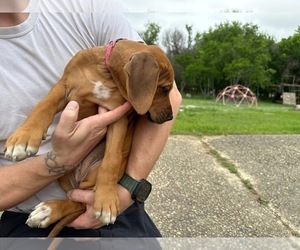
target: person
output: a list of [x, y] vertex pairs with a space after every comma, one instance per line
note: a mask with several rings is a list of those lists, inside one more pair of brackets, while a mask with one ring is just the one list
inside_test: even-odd
[[[131, 27], [122, 14], [118, 0], [75, 0], [54, 1], [44, 0], [5, 0], [0, 2], [1, 11], [0, 16], [0, 63], [1, 67], [0, 82], [0, 148], [4, 148], [5, 142], [11, 133], [24, 121], [31, 110], [59, 79], [67, 62], [80, 50], [106, 44], [115, 39], [124, 38], [140, 41], [140, 37]], [[69, 198], [86, 204], [86, 212], [80, 216], [63, 229], [58, 236], [63, 237], [104, 237], [108, 236], [125, 237], [161, 237], [160, 232], [146, 212], [143, 203], [134, 202], [129, 191], [118, 184], [118, 191], [121, 207], [121, 212], [114, 225], [103, 225], [100, 220], [94, 217], [91, 210], [93, 191], [75, 189], [66, 194], [60, 187], [57, 180], [62, 174], [75, 168], [78, 164], [105, 135], [107, 126], [119, 118], [131, 108], [130, 104], [126, 103], [112, 111], [108, 111], [100, 107], [98, 114], [76, 122], [79, 108], [77, 102], [71, 101], [61, 114], [56, 116], [36, 156], [18, 163], [6, 160], [2, 151], [0, 155], [0, 211], [5, 210], [0, 221], [0, 237], [46, 237], [52, 228], [30, 228], [25, 223], [29, 214], [36, 205], [45, 200]], [[140, 116], [134, 134], [132, 147], [126, 168], [126, 174], [137, 180], [146, 179], [154, 166], [166, 143], [174, 120], [160, 125], [149, 122], [145, 117]], [[181, 102], [181, 96], [174, 82], [174, 87], [170, 93], [170, 98], [175, 118]], [[59, 171], [50, 171], [44, 160], [50, 152], [55, 156], [55, 160], [64, 168]]]

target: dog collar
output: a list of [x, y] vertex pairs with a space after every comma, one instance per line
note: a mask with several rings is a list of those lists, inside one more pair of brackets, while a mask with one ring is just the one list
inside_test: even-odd
[[107, 69], [110, 70], [109, 65], [109, 59], [113, 49], [118, 41], [123, 40], [125, 39], [123, 38], [119, 38], [119, 39], [112, 41], [110, 41], [107, 47], [107, 49], [105, 55], [105, 61]]

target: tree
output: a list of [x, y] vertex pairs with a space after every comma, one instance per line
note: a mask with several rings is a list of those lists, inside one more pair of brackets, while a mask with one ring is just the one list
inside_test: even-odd
[[269, 38], [264, 34], [260, 33], [257, 26], [252, 24], [243, 24], [235, 22], [227, 22], [216, 25], [214, 29], [211, 27], [207, 33], [197, 34], [195, 38], [195, 54], [194, 59], [186, 68], [183, 79], [193, 86], [195, 83], [204, 94], [213, 89], [222, 89], [230, 84], [242, 84], [247, 86], [256, 88], [266, 86], [269, 82], [274, 70], [268, 68], [268, 64], [271, 59], [269, 50], [270, 42]]
[[180, 92], [183, 92], [186, 86], [186, 82], [184, 78], [184, 75], [186, 71], [187, 66], [191, 64], [193, 61], [194, 60], [192, 54], [187, 52], [174, 56], [174, 62], [172, 63], [175, 71], [176, 81], [177, 83], [180, 87]]
[[177, 29], [172, 30], [168, 30], [163, 34], [163, 38], [162, 43], [166, 49], [168, 57], [170, 58], [172, 64], [175, 71], [175, 79], [180, 88], [181, 92], [183, 92], [187, 82], [183, 78], [184, 72], [186, 68], [193, 60], [193, 43], [192, 30], [192, 26], [186, 24], [187, 38], [185, 34]]
[[189, 50], [192, 50], [192, 44], [193, 40], [192, 35], [192, 26], [186, 24], [186, 27], [185, 25], [188, 34], [187, 49], [187, 50], [191, 51]]
[[276, 68], [277, 72], [277, 82], [283, 83], [296, 84], [300, 84], [300, 25], [293, 36], [286, 39], [282, 39], [277, 45], [276, 49], [273, 53], [273, 59], [275, 63], [272, 65]]
[[173, 57], [180, 54], [185, 50], [186, 46], [185, 47], [186, 40], [184, 34], [177, 29], [172, 30], [170, 29], [168, 30], [166, 30], [163, 35], [162, 44], [166, 49], [167, 50], [167, 54], [169, 57]]
[[161, 27], [155, 23], [148, 22], [145, 26], [146, 30], [143, 32], [139, 32], [139, 34], [145, 42], [146, 44], [151, 45], [157, 45], [159, 40], [159, 35]]
[[166, 49], [166, 53], [174, 69], [175, 75], [175, 80], [176, 82], [180, 87], [182, 90], [183, 86], [181, 77], [183, 73], [183, 69], [181, 65], [177, 63], [175, 59], [177, 55], [181, 55], [185, 51], [186, 47], [186, 40], [184, 34], [177, 29], [172, 30], [170, 29], [168, 30], [167, 30], [163, 33], [162, 44], [165, 48]]

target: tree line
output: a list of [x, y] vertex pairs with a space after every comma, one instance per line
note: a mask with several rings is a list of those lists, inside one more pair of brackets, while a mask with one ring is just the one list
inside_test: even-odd
[[192, 26], [186, 25], [186, 32], [182, 32], [177, 29], [169, 30], [165, 31], [162, 35], [162, 41], [159, 40], [161, 27], [155, 23], [146, 23], [144, 31], [139, 32], [141, 36], [147, 44], [162, 44], [175, 70], [175, 76], [177, 84], [182, 92], [197, 92], [204, 95], [215, 94], [222, 89], [229, 85], [240, 84], [248, 87], [260, 96], [267, 96], [277, 92], [281, 92], [283, 87], [288, 88], [293, 91], [300, 89], [296, 86], [300, 84], [300, 25], [293, 35], [278, 42], [270, 35], [260, 32], [257, 25], [250, 23], [242, 24], [237, 21], [228, 21], [223, 23], [217, 24], [206, 32], [193, 34]]

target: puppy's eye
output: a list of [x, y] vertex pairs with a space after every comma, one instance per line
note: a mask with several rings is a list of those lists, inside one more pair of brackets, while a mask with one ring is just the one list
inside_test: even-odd
[[171, 88], [166, 87], [162, 87], [162, 91], [164, 95], [165, 93], [165, 95], [169, 93], [170, 89]]

